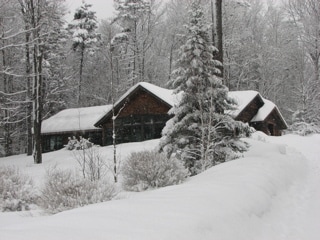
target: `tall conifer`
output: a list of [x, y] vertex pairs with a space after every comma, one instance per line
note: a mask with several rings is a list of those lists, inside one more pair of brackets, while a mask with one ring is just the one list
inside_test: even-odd
[[173, 72], [173, 79], [171, 83], [174, 88], [177, 95], [181, 97], [178, 104], [171, 109], [170, 113], [174, 115], [168, 122], [163, 132], [163, 137], [160, 144], [162, 149], [170, 156], [174, 155], [182, 160], [189, 169], [192, 174], [196, 174], [216, 164], [216, 163], [225, 161], [228, 156], [235, 152], [246, 150], [246, 145], [238, 139], [242, 133], [249, 131], [249, 128], [239, 122], [234, 121], [230, 116], [224, 113], [233, 108], [235, 103], [228, 96], [228, 88], [222, 84], [222, 79], [218, 77], [220, 73], [218, 67], [222, 64], [218, 61], [213, 59], [213, 55], [217, 50], [210, 41], [209, 32], [210, 26], [204, 22], [204, 14], [200, 6], [198, 0], [192, 3], [189, 15], [189, 23], [186, 27], [187, 29], [186, 42], [180, 49], [179, 58], [176, 63], [177, 67]]

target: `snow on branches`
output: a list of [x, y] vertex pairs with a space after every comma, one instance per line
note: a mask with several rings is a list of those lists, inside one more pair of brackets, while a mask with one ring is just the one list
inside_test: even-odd
[[174, 88], [176, 93], [183, 93], [181, 101], [169, 111], [174, 116], [167, 124], [163, 132], [163, 136], [159, 147], [163, 150], [170, 156], [175, 156], [183, 161], [185, 166], [189, 168], [191, 174], [197, 174], [218, 163], [223, 162], [228, 158], [233, 157], [235, 152], [242, 152], [247, 149], [247, 145], [239, 140], [245, 134], [249, 134], [249, 127], [240, 122], [235, 121], [233, 118], [223, 113], [227, 110], [233, 109], [234, 103], [228, 96], [228, 91], [227, 87], [223, 85], [219, 76], [220, 70], [217, 68], [222, 64], [212, 58], [216, 49], [211, 43], [208, 33], [209, 25], [205, 23], [203, 12], [198, 3], [193, 3], [189, 15], [189, 24], [185, 26], [188, 32], [185, 43], [180, 49], [179, 58], [176, 63], [177, 67], [173, 72], [173, 79], [171, 83]]

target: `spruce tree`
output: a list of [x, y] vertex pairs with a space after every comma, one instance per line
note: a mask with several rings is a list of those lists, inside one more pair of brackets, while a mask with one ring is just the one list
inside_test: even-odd
[[239, 140], [241, 134], [249, 132], [249, 127], [240, 122], [237, 122], [224, 112], [233, 109], [235, 102], [228, 97], [228, 88], [222, 84], [222, 79], [218, 77], [220, 73], [219, 67], [222, 63], [212, 58], [217, 50], [212, 44], [210, 40], [209, 33], [210, 26], [204, 22], [204, 14], [197, 0], [192, 3], [189, 15], [189, 23], [186, 27], [187, 29], [186, 42], [180, 49], [179, 58], [176, 63], [177, 67], [172, 73], [173, 79], [171, 83], [177, 95], [181, 97], [178, 103], [169, 112], [174, 115], [168, 122], [163, 131], [163, 136], [160, 143], [160, 148], [166, 152], [169, 156], [174, 156], [182, 160], [189, 169], [192, 174], [196, 174], [214, 165], [218, 162], [224, 162], [232, 153], [246, 151], [246, 144]]

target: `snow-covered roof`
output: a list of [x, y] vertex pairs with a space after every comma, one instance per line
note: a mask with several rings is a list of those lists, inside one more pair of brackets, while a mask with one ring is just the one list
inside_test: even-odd
[[145, 82], [139, 82], [128, 90], [115, 104], [116, 105], [120, 103], [121, 102], [136, 89], [140, 86], [142, 87], [160, 99], [164, 101], [171, 106], [173, 106], [178, 101], [178, 97], [173, 92], [173, 90], [166, 89], [161, 87], [159, 87], [153, 84]]
[[269, 100], [263, 98], [264, 104], [258, 111], [256, 115], [252, 118], [251, 122], [264, 121], [268, 116], [274, 109], [277, 106], [274, 103]]
[[179, 99], [180, 99], [175, 93], [174, 95], [174, 90], [165, 89], [146, 82], [142, 82], [137, 84], [143, 87], [153, 94], [167, 103], [172, 106], [175, 104], [177, 104]]
[[257, 122], [264, 121], [270, 114], [275, 108], [284, 124], [287, 126], [287, 124], [285, 120], [277, 106], [271, 101], [264, 98], [263, 97], [264, 104], [258, 111], [256, 115], [252, 118], [251, 122]]
[[[101, 106], [67, 109], [60, 112], [46, 120], [43, 121], [42, 126], [42, 133], [68, 132], [73, 131], [79, 131], [99, 129], [101, 128], [97, 127], [103, 119], [112, 111], [112, 105]], [[256, 91], [249, 90], [247, 91], [229, 91], [229, 97], [233, 98], [238, 104], [235, 110], [228, 111], [229, 114], [235, 118], [246, 108], [255, 97], [260, 96], [264, 103], [264, 105], [259, 109], [257, 114], [252, 118], [251, 122], [264, 121], [275, 108], [286, 126], [286, 123], [277, 106], [272, 102], [264, 98]], [[178, 103], [181, 98], [181, 94], [174, 94], [174, 91], [156, 86], [150, 83], [140, 82], [128, 90], [115, 104], [115, 106], [119, 105], [122, 102], [140, 86], [170, 106], [173, 106]]]
[[[177, 103], [178, 103], [179, 100], [181, 95], [176, 95], [173, 90], [166, 89], [161, 87], [159, 87], [153, 84], [145, 82], [140, 82], [130, 88], [126, 93], [122, 95], [120, 99], [115, 103], [115, 107], [116, 107], [122, 102], [139, 87], [142, 87], [155, 96], [165, 102], [169, 105], [172, 106]], [[100, 124], [98, 123], [103, 120], [104, 117], [110, 113], [112, 109], [109, 110], [109, 111], [100, 116], [97, 120], [95, 124], [96, 126]]]
[[42, 124], [41, 132], [45, 134], [46, 133], [64, 132], [81, 131], [99, 129], [101, 129], [94, 126], [94, 124], [98, 118], [108, 112], [112, 107], [112, 105], [105, 105], [101, 106], [88, 107], [80, 108], [76, 108], [66, 109], [61, 111], [49, 118], [43, 121]]
[[260, 95], [257, 91], [249, 90], [245, 91], [230, 91], [228, 94], [229, 97], [235, 100], [237, 104], [237, 108], [234, 110], [228, 111], [228, 115], [229, 114], [235, 118], [236, 117], [243, 111], [254, 98], [258, 95]]
[[[228, 114], [235, 118], [246, 108], [255, 97], [259, 96], [264, 102], [264, 107], [260, 108], [257, 114], [250, 122], [257, 121], [264, 121], [274, 108], [276, 108], [281, 118], [286, 125], [286, 123], [279, 110], [274, 103], [262, 97], [259, 92], [251, 90], [247, 90], [245, 91], [231, 91], [227, 94], [236, 101], [237, 105], [236, 109], [228, 111]], [[116, 107], [119, 104], [130, 95], [133, 91], [139, 87], [142, 87], [157, 97], [171, 106], [173, 106], [178, 103], [181, 98], [181, 94], [174, 94], [173, 90], [162, 88], [150, 83], [144, 82], [139, 82], [128, 90], [115, 104]], [[100, 116], [95, 124], [97, 126], [103, 119], [106, 115], [110, 113], [111, 109], [109, 111]]]

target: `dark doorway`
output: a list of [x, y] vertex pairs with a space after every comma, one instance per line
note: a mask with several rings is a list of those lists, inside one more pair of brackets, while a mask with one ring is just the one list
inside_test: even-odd
[[272, 124], [268, 124], [268, 130], [271, 136], [274, 136], [274, 125]]

